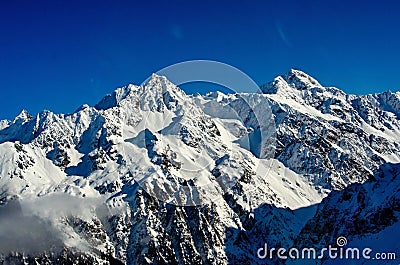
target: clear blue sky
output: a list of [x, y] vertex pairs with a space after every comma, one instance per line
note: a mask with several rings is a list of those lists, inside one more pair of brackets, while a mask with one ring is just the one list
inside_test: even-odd
[[130, 83], [139, 84], [153, 72], [171, 64], [187, 60], [200, 59], [210, 59], [230, 64], [244, 71], [260, 85], [293, 68], [304, 70], [315, 77], [324, 85], [336, 86], [350, 93], [363, 94], [388, 90], [397, 91], [400, 86], [400, 18], [400, 5], [395, 1], [192, 1], [39, 1], [2, 1], [0, 5], [0, 119], [13, 118], [24, 107], [34, 115], [43, 109], [59, 112], [71, 113], [83, 103], [92, 105], [117, 87]]

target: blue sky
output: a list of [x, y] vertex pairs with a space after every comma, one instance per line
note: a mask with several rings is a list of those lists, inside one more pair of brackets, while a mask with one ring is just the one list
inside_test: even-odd
[[1, 92], [0, 119], [6, 118], [11, 119], [23, 108], [34, 114], [44, 109], [67, 113], [72, 112], [83, 103], [94, 104], [117, 87], [130, 83], [139, 84], [154, 72], [166, 66], [186, 60], [205, 59], [220, 61], [241, 69], [260, 85], [270, 81], [277, 75], [285, 73], [291, 68], [301, 69], [315, 77], [324, 85], [336, 86], [349, 93], [363, 94], [390, 90], [395, 91], [399, 90], [400, 35], [399, 4], [394, 1], [185, 1], [40, 1], [3, 1], [0, 5], [0, 86]]

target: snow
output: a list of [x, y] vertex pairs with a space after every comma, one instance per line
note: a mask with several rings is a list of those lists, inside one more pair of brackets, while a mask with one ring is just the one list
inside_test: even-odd
[[303, 104], [302, 104], [295, 100], [291, 98], [286, 98], [282, 96], [277, 94], [272, 94], [274, 95], [267, 95], [267, 97], [272, 99], [277, 102], [281, 104], [285, 107], [289, 107], [294, 109], [306, 115], [309, 115], [313, 117], [321, 118], [325, 120], [333, 120], [340, 121], [340, 119], [330, 114], [321, 113], [321, 112], [310, 106]]
[[0, 120], [0, 130], [2, 130], [7, 127], [9, 126], [10, 122], [11, 121], [5, 120]]

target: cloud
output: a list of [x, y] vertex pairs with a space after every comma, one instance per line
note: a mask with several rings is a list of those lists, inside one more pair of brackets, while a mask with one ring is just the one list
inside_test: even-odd
[[184, 37], [184, 35], [182, 27], [178, 25], [173, 25], [170, 29], [170, 34], [175, 38], [178, 40], [182, 40]]
[[279, 35], [279, 36], [286, 46], [291, 47], [292, 47], [292, 45], [287, 36], [284, 30], [282, 25], [279, 21], [275, 21], [275, 26], [277, 31]]
[[106, 217], [109, 213], [107, 207], [101, 203], [100, 199], [90, 198], [81, 198], [63, 194], [54, 194], [32, 199], [27, 199], [20, 201], [15, 199], [8, 201], [6, 205], [0, 207], [0, 254], [6, 255], [12, 252], [18, 252], [33, 255], [51, 251], [51, 252], [56, 253], [61, 250], [65, 246], [63, 238], [66, 236], [60, 229], [60, 221], [69, 216], [75, 216], [84, 219], [91, 219], [93, 215], [98, 215], [101, 219]]
[[53, 251], [60, 250], [63, 245], [60, 234], [51, 223], [35, 215], [24, 215], [19, 202], [15, 200], [8, 203], [7, 205], [0, 207], [0, 254], [8, 255], [11, 252], [19, 252], [29, 254], [36, 254], [51, 250]]
[[21, 207], [24, 214], [29, 215], [36, 215], [40, 216], [44, 218], [53, 219], [59, 218], [63, 216], [67, 216], [74, 215], [72, 216], [90, 217], [98, 206], [103, 202], [99, 198], [77, 197], [62, 193], [56, 193], [32, 199], [28, 199], [21, 201]]

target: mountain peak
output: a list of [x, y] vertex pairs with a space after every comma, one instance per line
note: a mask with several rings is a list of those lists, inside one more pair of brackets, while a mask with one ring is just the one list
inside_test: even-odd
[[283, 77], [288, 84], [296, 88], [301, 90], [314, 87], [322, 87], [322, 85], [314, 78], [302, 71], [300, 70], [292, 69]]
[[156, 80], [163, 79], [163, 80], [167, 79], [165, 76], [159, 75], [155, 73], [152, 73], [151, 77], [149, 78], [152, 79]]
[[170, 101], [177, 102], [177, 100], [186, 100], [187, 98], [186, 94], [178, 87], [171, 82], [164, 76], [153, 73], [142, 85], [138, 86], [131, 84], [117, 89], [111, 94], [106, 95], [101, 101], [94, 106], [98, 110], [106, 110], [118, 106], [123, 101], [128, 98], [134, 97], [134, 98], [138, 97], [140, 102], [140, 106], [143, 110], [156, 109], [160, 111], [163, 109], [162, 104], [163, 101], [168, 106]]
[[268, 94], [275, 94], [279, 91], [290, 89], [289, 85], [288, 84], [285, 79], [281, 76], [277, 76], [274, 80], [268, 83], [261, 86], [260, 88], [263, 93]]
[[163, 92], [170, 91], [182, 91], [181, 89], [167, 79], [167, 77], [153, 73], [150, 78], [147, 79], [142, 86], [147, 90], [149, 89], [156, 88], [161, 88]]
[[32, 116], [27, 110], [23, 109], [20, 113], [20, 114], [16, 116], [13, 122], [15, 122], [19, 120], [22, 120], [24, 122], [28, 121], [32, 119]]
[[130, 84], [123, 87], [118, 88], [111, 94], [107, 94], [100, 102], [95, 105], [95, 108], [99, 110], [104, 110], [117, 106], [121, 101], [122, 100], [127, 97], [130, 92], [137, 89], [137, 86], [133, 85], [134, 84]]
[[161, 76], [153, 73], [151, 77], [146, 80], [135, 92], [139, 99], [140, 105], [141, 110], [154, 110], [158, 112], [162, 112], [165, 108], [168, 109], [175, 109], [178, 105], [187, 104], [184, 102], [189, 100], [189, 98], [184, 91], [168, 80], [165, 76]]
[[0, 120], [0, 130], [2, 130], [10, 125], [10, 121], [8, 120]]
[[274, 94], [278, 93], [278, 91], [286, 93], [291, 93], [295, 90], [305, 90], [311, 88], [316, 88], [314, 87], [322, 88], [322, 85], [314, 78], [302, 71], [294, 69], [292, 69], [284, 75], [277, 76], [273, 81], [261, 86], [262, 92], [266, 94]]
[[152, 84], [159, 83], [165, 83], [169, 82], [167, 78], [164, 76], [159, 75], [155, 73], [152, 73], [152, 74], [143, 84], [144, 87]]
[[163, 94], [167, 93], [171, 95], [172, 94], [178, 97], [179, 98], [186, 97], [186, 95], [184, 91], [167, 79], [167, 77], [159, 75], [155, 73], [153, 73], [150, 78], [149, 78], [144, 82], [142, 86], [141, 86], [143, 91], [142, 92], [146, 94], [149, 93]]

